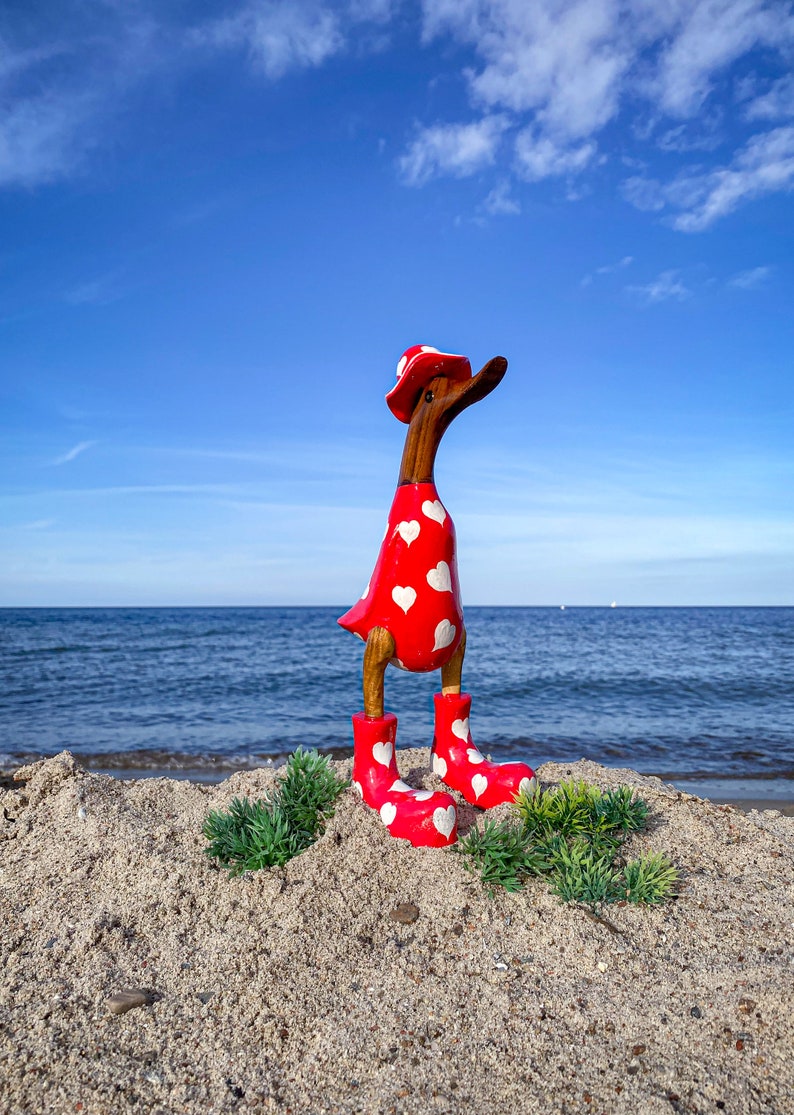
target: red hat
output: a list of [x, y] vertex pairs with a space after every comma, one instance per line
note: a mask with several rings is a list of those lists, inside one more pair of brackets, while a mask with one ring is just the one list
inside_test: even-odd
[[397, 365], [397, 383], [386, 396], [386, 401], [393, 414], [404, 423], [410, 422], [419, 394], [435, 377], [442, 375], [453, 380], [466, 380], [471, 378], [472, 374], [470, 362], [465, 356], [441, 353], [435, 347], [416, 345], [409, 348], [404, 352]]

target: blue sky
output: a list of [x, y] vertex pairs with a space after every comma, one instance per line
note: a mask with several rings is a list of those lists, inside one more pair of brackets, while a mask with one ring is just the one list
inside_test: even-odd
[[440, 450], [436, 483], [458, 527], [464, 603], [512, 604], [794, 604], [794, 252], [794, 17], [790, 4], [740, 0], [470, 0], [201, 2], [6, 3], [0, 20], [0, 605], [352, 603], [371, 573], [394, 488], [405, 430], [382, 401], [402, 350], [415, 342], [469, 355], [475, 370], [497, 352], [511, 365], [498, 391], [455, 421]]

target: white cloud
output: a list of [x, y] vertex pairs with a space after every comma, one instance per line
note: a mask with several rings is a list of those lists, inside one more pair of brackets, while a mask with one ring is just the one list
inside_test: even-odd
[[741, 271], [728, 280], [728, 285], [734, 287], [746, 290], [755, 288], [764, 284], [771, 275], [773, 269], [768, 266], [759, 266], [748, 270]]
[[745, 118], [749, 120], [774, 120], [794, 116], [794, 75], [789, 75], [774, 82], [767, 92], [753, 97], [745, 107], [744, 112]]
[[659, 211], [668, 206], [681, 211], [671, 219], [672, 226], [679, 231], [692, 232], [702, 231], [746, 202], [770, 193], [791, 189], [794, 184], [794, 127], [784, 127], [754, 136], [739, 150], [730, 166], [692, 173], [683, 173], [668, 184], [640, 177], [629, 178], [623, 184], [623, 194], [637, 209]]
[[506, 181], [501, 181], [492, 189], [483, 202], [483, 208], [490, 215], [518, 215], [522, 212], [520, 203], [510, 195], [510, 184]]
[[282, 3], [261, 2], [250, 4], [237, 14], [199, 28], [192, 39], [213, 46], [233, 47], [246, 46], [254, 62], [271, 79], [278, 79], [290, 70], [318, 66], [344, 48], [345, 40], [339, 13], [320, 3]]
[[493, 164], [507, 121], [504, 116], [495, 115], [467, 124], [434, 125], [420, 130], [404, 155], [399, 159], [399, 167], [406, 182], [411, 185], [420, 185], [437, 175], [444, 173], [457, 177], [465, 177]]
[[82, 441], [63, 454], [52, 461], [52, 465], [62, 465], [71, 461], [97, 443], [94, 441]]
[[595, 277], [613, 274], [630, 266], [634, 261], [634, 257], [630, 255], [625, 255], [618, 261], [614, 263], [600, 266], [590, 273], [585, 275], [580, 281], [580, 287], [586, 287], [592, 285]]
[[84, 128], [91, 114], [87, 99], [76, 97], [63, 97], [46, 95], [20, 100], [9, 107], [0, 119], [0, 186], [33, 186], [49, 182], [68, 174], [76, 167], [88, 144]]
[[531, 126], [516, 137], [515, 148], [517, 164], [521, 177], [528, 181], [537, 181], [547, 177], [574, 174], [585, 168], [595, 157], [598, 146], [593, 142], [584, 143], [574, 146], [564, 145], [547, 136], [538, 134]]
[[679, 17], [668, 45], [664, 46], [661, 53], [655, 85], [661, 105], [671, 116], [690, 117], [697, 113], [713, 88], [715, 80], [727, 66], [757, 46], [781, 49], [794, 40], [794, 24], [788, 4], [769, 2], [765, 0], [694, 0], [694, 2], [670, 6], [670, 12], [677, 8]]
[[644, 304], [649, 305], [671, 300], [683, 301], [691, 297], [692, 291], [684, 285], [680, 278], [680, 272], [676, 270], [668, 270], [661, 273], [656, 279], [645, 285], [632, 285], [625, 288], [627, 292], [639, 298]]

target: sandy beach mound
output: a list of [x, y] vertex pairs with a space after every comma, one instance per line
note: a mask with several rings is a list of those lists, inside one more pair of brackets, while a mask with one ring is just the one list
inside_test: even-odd
[[[632, 772], [585, 763], [543, 766], [538, 774], [546, 785], [572, 776], [606, 787], [626, 782], [639, 788], [652, 810], [649, 828], [629, 843], [631, 855], [650, 849], [668, 853], [682, 873], [678, 899], [658, 909], [609, 906], [604, 923], [560, 902], [537, 880], [519, 894], [489, 897], [455, 851], [416, 850], [389, 837], [377, 817], [346, 790], [323, 838], [284, 868], [231, 879], [204, 856], [201, 825], [209, 809], [225, 807], [235, 795], [259, 796], [277, 777], [270, 771], [243, 772], [213, 787], [163, 779], [127, 781], [86, 773], [66, 752], [20, 771], [25, 780], [0, 795], [0, 1110], [10, 1113], [221, 1112], [584, 1112], [629, 1113], [794, 1111], [794, 885], [794, 819], [710, 804]], [[433, 789], [426, 750], [398, 752], [402, 776]], [[405, 925], [390, 915], [401, 902], [417, 906], [418, 919]], [[132, 989], [142, 1004], [120, 1014], [130, 1001], [112, 997]]]

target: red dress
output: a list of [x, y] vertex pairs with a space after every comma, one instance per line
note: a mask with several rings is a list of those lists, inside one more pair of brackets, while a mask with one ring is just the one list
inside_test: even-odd
[[399, 485], [389, 515], [387, 529], [370, 582], [361, 599], [338, 620], [339, 624], [366, 641], [372, 627], [380, 626], [388, 630], [395, 641], [394, 664], [411, 672], [427, 672], [441, 667], [450, 660], [459, 646], [463, 631], [463, 618], [457, 569], [454, 526], [432, 483]]

